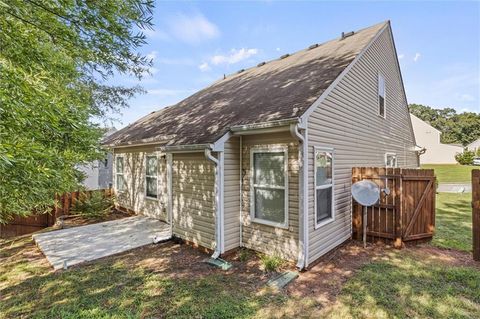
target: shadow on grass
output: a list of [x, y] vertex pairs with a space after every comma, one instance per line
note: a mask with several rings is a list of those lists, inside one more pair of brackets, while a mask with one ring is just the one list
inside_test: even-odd
[[[151, 246], [101, 260], [65, 271], [53, 272], [34, 263], [30, 266], [36, 273], [31, 275], [22, 271], [22, 267], [27, 265], [29, 259], [21, 258], [15, 261], [0, 263], [6, 274], [18, 278], [10, 278], [11, 284], [0, 287], [0, 312], [7, 318], [31, 317], [36, 318], [102, 318], [119, 317], [190, 318], [194, 317], [211, 318], [244, 318], [253, 316], [261, 306], [262, 298], [256, 295], [257, 289], [261, 281], [257, 273], [226, 273], [211, 267], [201, 262], [206, 256], [188, 247], [168, 243], [161, 246]], [[15, 255], [20, 251], [9, 251]]]
[[339, 298], [339, 302], [329, 313], [326, 317], [339, 318], [349, 317], [360, 318], [405, 318], [409, 317], [422, 318], [476, 318], [480, 312], [480, 271], [474, 268], [464, 267], [449, 267], [445, 265], [432, 265], [409, 257], [404, 254], [399, 253], [399, 255], [387, 261], [375, 262], [363, 267], [361, 271], [345, 285]]

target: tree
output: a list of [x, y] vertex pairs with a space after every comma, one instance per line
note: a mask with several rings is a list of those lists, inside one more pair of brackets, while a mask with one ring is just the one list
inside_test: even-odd
[[151, 61], [136, 52], [146, 41], [141, 30], [152, 26], [152, 0], [104, 0], [100, 1], [78, 0], [0, 0], [0, 128], [0, 222], [5, 222], [16, 215], [27, 216], [33, 209], [39, 212], [45, 211], [54, 201], [54, 194], [77, 189], [80, 175], [75, 166], [103, 157], [104, 150], [98, 145], [102, 134], [100, 126], [92, 122], [107, 119], [110, 113], [126, 106], [129, 98], [142, 90], [138, 87], [111, 86], [108, 82], [115, 74], [128, 74], [140, 78], [148, 71]]
[[416, 104], [410, 104], [409, 107], [411, 113], [423, 120], [442, 132], [441, 139], [441, 143], [460, 144], [464, 146], [480, 138], [480, 114], [468, 112], [457, 114], [454, 108], [434, 109], [432, 107]]

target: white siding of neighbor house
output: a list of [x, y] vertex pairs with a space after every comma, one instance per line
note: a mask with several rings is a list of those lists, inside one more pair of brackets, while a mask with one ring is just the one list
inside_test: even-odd
[[[385, 152], [397, 153], [398, 167], [418, 167], [417, 156], [413, 150], [415, 143], [408, 110], [402, 87], [401, 77], [397, 65], [397, 59], [391, 37], [390, 28], [387, 27], [345, 76], [308, 118], [308, 194], [309, 260], [309, 264], [349, 238], [351, 234], [351, 168], [361, 166], [385, 166]], [[335, 220], [315, 230], [314, 191], [314, 146], [334, 148], [334, 202]], [[377, 85], [379, 72], [386, 80], [386, 119], [378, 115]]]
[[[158, 157], [158, 200], [145, 197], [145, 163], [147, 155], [159, 154], [154, 147], [135, 147], [115, 149], [113, 167], [113, 186], [115, 190], [117, 204], [141, 214], [159, 219], [165, 221], [167, 220], [167, 185], [166, 162], [165, 158]], [[125, 191], [119, 192], [115, 189], [116, 185], [116, 158], [123, 155], [124, 161]]]
[[425, 148], [426, 149], [425, 153], [420, 156], [420, 164], [456, 164], [455, 154], [463, 152], [463, 147], [458, 145], [444, 144], [440, 142], [441, 132], [419, 118], [412, 114], [410, 114], [417, 145]]
[[240, 247], [240, 137], [234, 136], [229, 139], [225, 144], [224, 149], [224, 221], [224, 241], [225, 239], [224, 247], [226, 251]]
[[193, 243], [209, 249], [215, 249], [215, 168], [214, 164], [206, 159], [203, 152], [195, 153], [183, 153], [173, 154], [172, 171], [173, 169], [172, 185], [173, 233], [178, 236]]
[[[298, 251], [298, 233], [299, 221], [298, 210], [299, 206], [298, 197], [299, 176], [298, 149], [298, 142], [292, 138], [289, 132], [283, 132], [279, 133], [274, 133], [258, 135], [247, 135], [242, 137], [242, 213], [243, 221], [242, 242], [245, 247], [272, 255], [276, 255], [289, 260], [296, 260]], [[270, 148], [281, 146], [288, 146], [288, 229], [281, 228], [257, 223], [252, 221], [250, 217], [250, 178], [251, 174], [250, 163], [250, 152], [252, 148], [256, 146]]]

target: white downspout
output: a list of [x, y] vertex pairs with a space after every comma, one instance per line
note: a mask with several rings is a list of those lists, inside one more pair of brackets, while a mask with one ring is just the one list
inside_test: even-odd
[[299, 249], [297, 267], [301, 270], [308, 266], [308, 193], [308, 160], [307, 129], [306, 127], [304, 128], [305, 132], [303, 136], [298, 129], [300, 124], [290, 124], [290, 133], [300, 142], [302, 147], [300, 162], [301, 173], [299, 175], [299, 217]]
[[219, 159], [215, 158], [211, 153], [211, 149], [205, 149], [205, 156], [208, 160], [212, 161], [215, 165], [215, 196], [216, 212], [215, 231], [216, 243], [215, 250], [211, 257], [215, 259], [219, 257], [222, 252], [222, 248], [223, 244], [222, 240], [223, 216], [223, 196], [222, 192], [223, 188], [223, 180], [222, 176], [223, 166], [223, 152], [219, 152]]
[[240, 161], [239, 177], [240, 183], [239, 188], [240, 192], [239, 196], [240, 200], [239, 207], [240, 214], [239, 219], [240, 223], [239, 246], [243, 248], [243, 167], [243, 142], [241, 134], [239, 138], [240, 150], [240, 155], [239, 153]]
[[168, 218], [170, 225], [170, 236], [173, 236], [173, 194], [172, 190], [173, 180], [173, 154], [169, 153], [166, 154], [167, 168], [167, 195], [168, 199], [167, 200]]

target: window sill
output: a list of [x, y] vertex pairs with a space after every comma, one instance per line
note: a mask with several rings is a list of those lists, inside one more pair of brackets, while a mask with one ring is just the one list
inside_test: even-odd
[[254, 223], [264, 225], [272, 227], [284, 229], [289, 230], [288, 223], [284, 224], [272, 222], [269, 221], [256, 218], [252, 218], [251, 220], [253, 224]]
[[159, 201], [159, 199], [160, 198], [156, 197], [145, 196], [145, 199], [153, 201]]
[[335, 218], [333, 217], [322, 221], [319, 223], [315, 222], [315, 226], [314, 229], [316, 230], [322, 227], [335, 221]]

